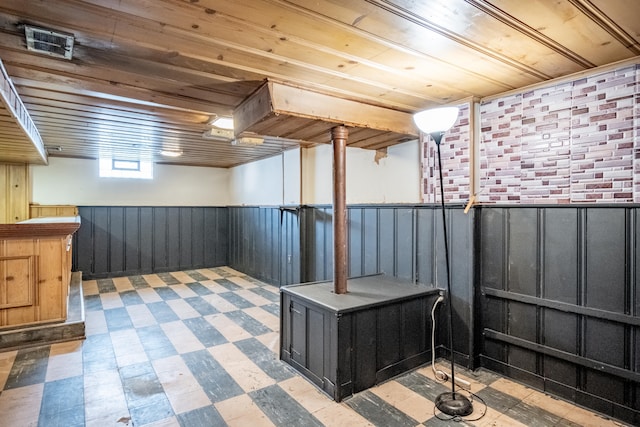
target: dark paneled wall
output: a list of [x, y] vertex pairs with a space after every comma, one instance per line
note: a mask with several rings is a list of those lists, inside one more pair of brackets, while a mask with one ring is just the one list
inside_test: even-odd
[[229, 265], [235, 269], [266, 282], [277, 286], [289, 284], [301, 282], [300, 263], [300, 208], [293, 209], [262, 207], [229, 207]]
[[[446, 286], [444, 269], [444, 242], [442, 238], [442, 218], [440, 208], [431, 206], [388, 206], [353, 206], [348, 208], [348, 224], [349, 276], [354, 277], [383, 272], [389, 275], [421, 283]], [[301, 214], [303, 225], [303, 281], [331, 280], [332, 276], [333, 251], [332, 220], [332, 209], [328, 207], [303, 207]], [[452, 257], [453, 282], [463, 282], [466, 286], [470, 283], [472, 247], [473, 212], [465, 216], [461, 208], [447, 208], [447, 214], [451, 252], [459, 254]]]
[[635, 208], [611, 207], [557, 207], [523, 208], [484, 207], [479, 209], [479, 247], [478, 251], [481, 325], [476, 332], [482, 339], [481, 359], [482, 365], [583, 405], [638, 425], [640, 421], [640, 308], [637, 280], [640, 252], [639, 210]]
[[83, 272], [83, 278], [93, 278], [140, 274], [227, 265], [228, 227], [227, 208], [209, 207], [79, 207], [81, 226], [74, 239], [74, 270]]

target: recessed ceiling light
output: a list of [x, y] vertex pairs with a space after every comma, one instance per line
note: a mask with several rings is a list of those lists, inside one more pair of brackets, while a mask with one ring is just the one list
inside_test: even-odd
[[164, 150], [159, 153], [163, 156], [170, 157], [178, 157], [182, 155], [183, 154], [182, 151], [174, 151]]
[[231, 130], [233, 130], [234, 126], [233, 118], [231, 117], [217, 117], [216, 119], [211, 122], [211, 126], [222, 129]]

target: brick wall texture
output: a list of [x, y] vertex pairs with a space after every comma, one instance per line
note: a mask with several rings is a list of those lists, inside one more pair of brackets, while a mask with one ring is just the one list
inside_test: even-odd
[[[456, 124], [443, 135], [440, 146], [442, 163], [445, 198], [445, 202], [461, 202], [469, 199], [470, 187], [469, 173], [470, 151], [470, 140], [469, 125], [470, 105], [464, 104], [459, 106], [460, 110]], [[437, 161], [437, 146], [429, 135], [423, 135], [422, 146], [422, 157], [423, 189], [424, 193], [423, 202], [428, 203], [440, 203], [439, 171]]]
[[[619, 203], [640, 202], [640, 66], [636, 65], [617, 70], [483, 102], [480, 106], [479, 191], [476, 197], [479, 203], [565, 204], [574, 203]], [[445, 134], [441, 147], [446, 202], [465, 202], [469, 199], [470, 143], [469, 115], [470, 105], [460, 105], [460, 116], [454, 127]], [[437, 164], [436, 147], [428, 135], [423, 137], [423, 176], [424, 202], [440, 202]]]

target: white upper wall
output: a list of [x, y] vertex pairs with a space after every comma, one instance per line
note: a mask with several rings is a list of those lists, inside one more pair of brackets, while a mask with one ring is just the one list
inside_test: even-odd
[[268, 206], [300, 204], [301, 182], [300, 176], [301, 172], [301, 148], [286, 151], [279, 155], [231, 168], [230, 175], [230, 183], [231, 205], [257, 205]]
[[[383, 203], [421, 203], [420, 179], [421, 181], [419, 142], [415, 140], [387, 148], [387, 155], [376, 160], [376, 151], [348, 147], [346, 153], [346, 194], [347, 204]], [[333, 192], [332, 160], [333, 154], [332, 146], [327, 144], [304, 150], [302, 167], [303, 173], [303, 204], [332, 204]]]
[[[231, 205], [254, 205], [265, 206], [299, 204], [331, 204], [333, 191], [332, 156], [332, 146], [327, 144], [307, 149], [299, 149], [287, 151], [280, 155], [232, 168], [230, 182]], [[421, 203], [420, 182], [420, 160], [418, 139], [388, 148], [387, 156], [382, 156], [376, 161], [376, 151], [347, 147], [347, 204], [382, 203]]]
[[44, 205], [112, 206], [227, 206], [230, 200], [229, 183], [229, 169], [179, 166], [154, 164], [154, 176], [152, 180], [99, 177], [97, 160], [70, 159], [53, 157], [49, 159], [49, 166], [31, 166], [32, 202]]
[[[333, 188], [332, 179], [332, 146], [327, 144], [308, 149], [293, 149], [276, 156], [229, 169], [164, 165], [154, 165], [154, 180], [112, 178], [99, 178], [98, 173], [98, 162], [94, 160], [51, 158], [48, 166], [31, 166], [32, 202], [44, 205], [111, 206], [217, 206], [237, 205], [266, 206], [308, 204], [331, 204]], [[376, 151], [347, 147], [347, 204], [384, 203], [421, 203], [419, 142], [415, 140], [388, 148], [386, 156], [380, 156], [376, 162]]]

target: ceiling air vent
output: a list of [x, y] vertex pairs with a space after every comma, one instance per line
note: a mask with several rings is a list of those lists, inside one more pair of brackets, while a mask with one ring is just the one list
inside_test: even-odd
[[74, 40], [74, 35], [60, 32], [26, 25], [25, 32], [27, 47], [29, 50], [60, 58], [71, 59], [72, 55]]

